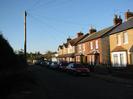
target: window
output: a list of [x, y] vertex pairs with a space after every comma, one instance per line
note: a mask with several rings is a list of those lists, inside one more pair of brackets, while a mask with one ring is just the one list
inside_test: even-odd
[[122, 35], [118, 34], [116, 36], [117, 41], [117, 45], [121, 45], [121, 36]]
[[129, 33], [125, 32], [123, 34], [123, 43], [125, 43], [123, 44], [128, 43], [128, 34]]
[[85, 51], [85, 44], [81, 45], [83, 46], [83, 51]]
[[118, 65], [118, 56], [119, 55], [115, 54], [113, 56], [114, 61], [114, 65]]
[[124, 65], [124, 54], [122, 53], [120, 53], [120, 65]]
[[93, 42], [90, 42], [90, 48], [93, 49]]
[[68, 53], [72, 53], [72, 46], [70, 44], [68, 48]]
[[80, 47], [77, 49], [81, 50], [81, 44], [77, 47]]
[[113, 52], [112, 55], [112, 61], [113, 59], [112, 63], [113, 61], [113, 66], [120, 67], [126, 67], [127, 63], [127, 59], [126, 52]]
[[95, 44], [96, 42], [96, 49], [98, 49], [98, 40], [96, 40]]
[[78, 52], [81, 53], [82, 51], [81, 44], [79, 44], [78, 47]]

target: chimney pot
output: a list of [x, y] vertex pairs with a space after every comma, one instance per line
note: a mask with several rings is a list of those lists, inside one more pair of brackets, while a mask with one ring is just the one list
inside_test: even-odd
[[91, 26], [90, 30], [89, 28], [89, 33], [91, 34], [97, 31], [96, 29]]
[[71, 39], [69, 36], [67, 39], [67, 41], [68, 43]]
[[119, 19], [117, 15], [114, 15], [114, 21], [113, 19], [114, 25], [121, 24], [122, 22], [121, 16], [119, 16]]
[[126, 22], [129, 18], [133, 17], [133, 12], [130, 12], [129, 8], [127, 12], [125, 12], [125, 18]]
[[77, 33], [77, 37], [83, 36], [83, 34], [84, 33], [81, 32]]

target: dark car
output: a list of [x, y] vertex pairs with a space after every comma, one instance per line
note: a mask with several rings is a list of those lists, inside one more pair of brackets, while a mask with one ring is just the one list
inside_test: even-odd
[[57, 62], [51, 62], [50, 66], [49, 67], [49, 68], [54, 69], [58, 69], [59, 66]]
[[89, 75], [90, 71], [85, 65], [75, 63], [71, 63], [66, 67], [66, 71], [73, 74], [78, 75]]
[[68, 65], [68, 63], [66, 62], [60, 62], [59, 65], [59, 70], [61, 71], [65, 71], [65, 69]]

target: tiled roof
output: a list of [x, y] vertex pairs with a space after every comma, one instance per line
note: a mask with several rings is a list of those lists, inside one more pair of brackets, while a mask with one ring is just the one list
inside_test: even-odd
[[133, 17], [132, 17], [126, 21], [125, 22], [121, 24], [113, 30], [109, 33], [112, 34], [120, 32], [128, 29], [133, 28]]
[[79, 43], [83, 43], [90, 40], [96, 39], [104, 35], [114, 28], [116, 26], [112, 26], [107, 28], [106, 28], [97, 32], [91, 34], [86, 37], [79, 42]]
[[73, 39], [68, 42], [67, 44], [69, 44], [69, 43], [73, 46], [76, 44], [82, 39], [89, 34], [85, 34], [87, 35], [83, 35], [79, 37]]

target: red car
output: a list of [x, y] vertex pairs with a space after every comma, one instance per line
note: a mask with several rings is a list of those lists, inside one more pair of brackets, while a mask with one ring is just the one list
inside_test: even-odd
[[74, 63], [70, 63], [66, 68], [66, 70], [70, 73], [72, 73], [76, 75], [89, 75], [90, 71], [87, 67], [81, 64]]

